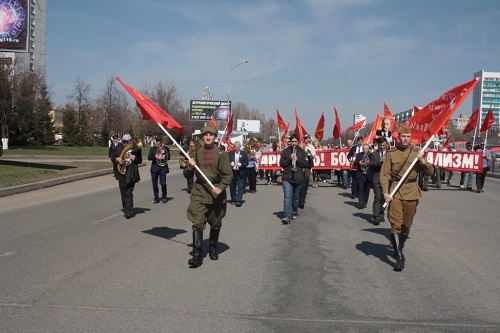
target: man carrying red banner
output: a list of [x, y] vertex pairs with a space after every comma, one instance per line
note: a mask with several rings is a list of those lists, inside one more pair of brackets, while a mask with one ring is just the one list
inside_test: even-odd
[[[424, 173], [427, 177], [433, 173], [433, 167], [424, 157], [424, 152], [413, 150], [410, 141], [412, 137], [411, 129], [403, 125], [399, 130], [399, 145], [388, 153], [382, 166], [380, 177], [380, 181], [384, 194], [384, 199], [389, 205], [387, 215], [391, 225], [391, 240], [394, 250], [394, 257], [396, 260], [394, 271], [401, 271], [404, 267], [405, 259], [402, 252], [405, 243], [409, 235], [413, 220], [419, 200], [422, 194], [417, 181], [418, 172], [421, 167], [426, 171]], [[415, 158], [419, 159], [402, 183], [398, 191], [392, 197], [390, 193], [410, 166]]]

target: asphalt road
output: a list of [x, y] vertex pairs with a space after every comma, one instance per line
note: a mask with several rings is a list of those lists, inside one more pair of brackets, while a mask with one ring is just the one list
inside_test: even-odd
[[318, 189], [310, 188], [307, 202], [298, 222], [283, 226], [279, 220], [283, 195], [281, 187], [269, 187], [259, 182], [257, 194], [245, 194], [243, 207], [229, 206], [220, 237], [220, 259], [212, 262], [207, 256], [202, 267], [191, 269], [187, 265], [192, 237], [186, 213], [189, 198], [185, 190], [185, 181], [176, 165], [168, 176], [168, 203], [153, 204], [148, 166], [140, 169], [143, 180], [135, 188], [135, 217], [127, 221], [122, 215], [117, 183], [110, 174], [0, 198], [0, 332], [354, 332], [500, 332], [500, 282], [499, 207], [500, 179], [487, 178], [484, 193], [478, 194], [458, 189], [458, 184], [426, 192], [420, 203], [410, 238], [405, 247], [407, 262], [404, 272], [393, 272], [388, 222], [372, 226], [370, 209], [358, 210], [345, 191], [331, 184], [322, 183]]

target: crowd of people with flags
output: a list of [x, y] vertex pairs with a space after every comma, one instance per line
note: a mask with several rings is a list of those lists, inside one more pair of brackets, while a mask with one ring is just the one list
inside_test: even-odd
[[[324, 180], [335, 169], [338, 185], [345, 189], [350, 188], [353, 199], [358, 198], [358, 209], [368, 208], [370, 189], [374, 190], [373, 221], [375, 225], [385, 221], [385, 207], [391, 227], [391, 241], [394, 248], [395, 272], [404, 269], [405, 260], [402, 250], [407, 239], [421, 192], [427, 190], [424, 179], [436, 174], [433, 170], [446, 170], [450, 181], [453, 170], [461, 172], [461, 185], [465, 185], [465, 177], [469, 175], [467, 186], [471, 183], [471, 173], [476, 174], [476, 192], [481, 193], [484, 187], [484, 180], [491, 164], [491, 154], [485, 147], [485, 142], [472, 149], [472, 143], [467, 151], [431, 150], [430, 146], [456, 110], [481, 78], [476, 78], [448, 91], [421, 109], [416, 108], [413, 116], [399, 127], [386, 104], [384, 102], [384, 115], [377, 114], [372, 129], [364, 139], [358, 135], [360, 129], [365, 125], [366, 119], [359, 121], [346, 130], [355, 131], [356, 145], [349, 139], [344, 146], [340, 141], [338, 146], [319, 146], [323, 138], [325, 121], [323, 112], [314, 134], [315, 143], [303, 126], [295, 109], [296, 129], [292, 133], [276, 108], [276, 115], [280, 139], [270, 145], [264, 139], [261, 146], [257, 143], [251, 147], [255, 151], [250, 169], [247, 155], [240, 151], [245, 142], [231, 142], [230, 135], [233, 127], [234, 111], [230, 114], [221, 144], [215, 144], [218, 133], [214, 116], [210, 126], [203, 128], [201, 148], [190, 152], [181, 148], [165, 127], [176, 130], [178, 137], [183, 129], [170, 115], [138, 91], [117, 79], [135, 99], [145, 119], [153, 119], [185, 156], [188, 161], [184, 174], [197, 177], [191, 190], [191, 203], [188, 209], [188, 217], [193, 224], [193, 256], [188, 263], [193, 267], [201, 266], [201, 249], [202, 231], [207, 223], [211, 225], [210, 240], [210, 259], [217, 260], [217, 242], [222, 220], [226, 210], [225, 188], [231, 186], [231, 202], [241, 208], [241, 197], [248, 180], [243, 174], [249, 171], [261, 179], [267, 174], [268, 186], [274, 182], [282, 185], [284, 195], [281, 222], [287, 224], [299, 218], [299, 210], [304, 208], [306, 195], [312, 178], [313, 188], [318, 187], [318, 180]], [[334, 139], [341, 139], [340, 117], [334, 106], [336, 122], [332, 132]], [[480, 128], [481, 133], [486, 132], [492, 125], [494, 120], [491, 109]], [[475, 111], [464, 132], [479, 128], [473, 123], [479, 118]]]

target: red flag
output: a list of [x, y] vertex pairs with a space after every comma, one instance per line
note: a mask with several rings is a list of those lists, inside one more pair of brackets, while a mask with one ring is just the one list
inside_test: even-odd
[[381, 118], [379, 113], [377, 113], [377, 115], [372, 127], [370, 134], [364, 139], [363, 143], [368, 143], [368, 144], [372, 143], [374, 138], [375, 138], [377, 129], [379, 128], [382, 121], [382, 118]]
[[430, 137], [436, 134], [446, 125], [450, 118], [459, 106], [480, 80], [482, 78], [476, 78], [446, 92], [437, 99], [431, 102], [405, 122], [406, 125], [412, 129], [412, 142], [417, 143], [421, 143], [429, 140]]
[[463, 134], [465, 134], [471, 131], [477, 127], [478, 122], [479, 110], [479, 106], [473, 113], [470, 118], [466, 126], [463, 131]]
[[354, 131], [360, 129], [365, 125], [366, 119], [366, 118], [356, 123], [347, 129], [346, 131]]
[[317, 141], [321, 141], [323, 139], [324, 135], [324, 127], [325, 125], [324, 110], [318, 122], [314, 135]]
[[289, 126], [289, 122], [286, 126], [285, 124], [286, 128], [285, 127], [284, 131], [281, 137], [281, 145], [283, 148], [287, 146], [287, 138]]
[[300, 139], [300, 140], [302, 143], [304, 139], [304, 135], [308, 133], [307, 132], [303, 126], [298, 116], [298, 113], [295, 107], [294, 107], [296, 122], [296, 127], [294, 131], [294, 133], [298, 135]]
[[422, 109], [420, 109], [416, 106], [414, 106], [413, 109], [414, 113], [413, 111], [413, 115], [414, 115], [420, 111]]
[[279, 109], [276, 109], [277, 121], [279, 130], [280, 129], [286, 131], [288, 130], [288, 126], [285, 123], [278, 110]]
[[491, 106], [490, 109], [487, 114], [484, 120], [480, 130], [480, 133], [484, 133], [485, 132], [490, 128], [491, 128], [494, 122], [494, 118], [495, 120]]
[[449, 147], [449, 143], [451, 136], [451, 135], [447, 137], [444, 143], [443, 148], [447, 148]]
[[211, 119], [211, 126], [217, 129], [216, 119], [215, 118], [214, 114], [212, 114]]
[[389, 108], [384, 101], [384, 118], [388, 118], [391, 119], [391, 126], [392, 126], [390, 130], [392, 130], [396, 129], [397, 125], [397, 123], [392, 113]]
[[182, 131], [182, 126], [175, 121], [170, 115], [147, 97], [137, 90], [127, 85], [118, 77], [116, 78], [132, 96], [136, 101], [136, 106], [141, 110], [144, 120], [153, 120], [157, 123], [165, 126], [169, 129], [174, 129], [177, 131], [177, 135], [181, 137]]
[[223, 138], [223, 142], [227, 143], [231, 143], [230, 136], [232, 132], [233, 124], [233, 120], [234, 112], [233, 110], [231, 114], [229, 117], [226, 128], [226, 134], [224, 140]]
[[341, 125], [339, 116], [336, 108], [334, 106], [334, 109], [336, 120], [333, 131], [333, 138], [336, 139], [340, 138], [341, 136]]

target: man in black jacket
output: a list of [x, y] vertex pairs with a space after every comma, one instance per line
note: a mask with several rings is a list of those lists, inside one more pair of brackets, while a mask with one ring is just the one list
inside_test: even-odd
[[166, 175], [169, 171], [168, 160], [170, 160], [170, 149], [163, 144], [163, 138], [160, 136], [156, 137], [156, 142], [155, 147], [151, 147], [148, 156], [148, 160], [151, 161], [151, 166], [150, 170], [153, 189], [154, 195], [154, 203], [160, 203], [158, 181], [159, 180], [161, 188], [162, 194], [161, 201], [166, 204], [167, 200], [167, 190]]
[[308, 167], [309, 163], [306, 152], [301, 148], [299, 146], [299, 138], [295, 133], [291, 138], [290, 143], [291, 145], [284, 149], [282, 152], [280, 160], [280, 165], [283, 169], [282, 178], [282, 183], [284, 194], [284, 217], [280, 220], [284, 224], [289, 224], [291, 220], [298, 220], [298, 210], [300, 193], [301, 187], [304, 181], [304, 175], [303, 168]]
[[[142, 153], [140, 147], [133, 143], [131, 135], [127, 134], [123, 134], [122, 141], [123, 145], [118, 149], [114, 150], [111, 160], [116, 166], [120, 165], [124, 171], [124, 173], [119, 172], [118, 167], [114, 167], [114, 174], [119, 183], [119, 187], [120, 191], [124, 216], [128, 219], [132, 217], [133, 207], [133, 192], [135, 185], [140, 179], [137, 165], [142, 163]], [[122, 156], [120, 155], [124, 149], [128, 149], [128, 152]], [[133, 178], [129, 176], [133, 174]]]

